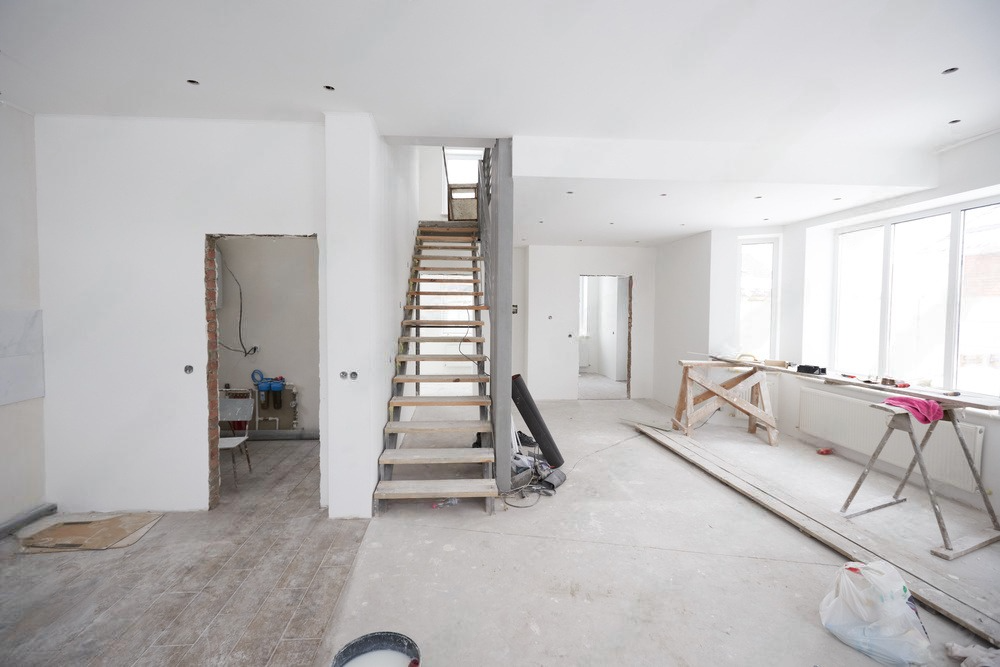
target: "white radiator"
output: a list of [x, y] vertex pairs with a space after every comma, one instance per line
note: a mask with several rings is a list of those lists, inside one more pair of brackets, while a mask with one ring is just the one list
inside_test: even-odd
[[[871, 402], [811, 389], [803, 389], [800, 396], [799, 428], [803, 432], [865, 455], [871, 455], [885, 433], [886, 423], [892, 414], [870, 407]], [[951, 422], [939, 422], [924, 451], [924, 458], [931, 478], [969, 492], [976, 492], [975, 484]], [[912, 458], [913, 450], [907, 435], [897, 430], [893, 434], [878, 459], [905, 469]], [[978, 469], [981, 462], [984, 430], [981, 426], [962, 424], [960, 428]], [[911, 419], [917, 443], [921, 442], [927, 426]], [[915, 469], [911, 479], [919, 479], [919, 470]]]

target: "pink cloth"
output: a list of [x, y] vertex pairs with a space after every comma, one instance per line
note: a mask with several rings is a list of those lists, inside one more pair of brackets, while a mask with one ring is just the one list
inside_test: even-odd
[[906, 396], [892, 396], [884, 401], [885, 404], [904, 408], [908, 411], [922, 424], [928, 424], [934, 421], [940, 420], [943, 416], [943, 410], [938, 402], [932, 400]]

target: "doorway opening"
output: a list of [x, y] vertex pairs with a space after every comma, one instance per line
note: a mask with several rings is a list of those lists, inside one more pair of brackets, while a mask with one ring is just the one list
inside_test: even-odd
[[316, 236], [245, 235], [208, 235], [205, 246], [205, 276], [208, 361], [207, 365], [209, 508], [217, 507], [225, 496], [257, 499], [280, 492], [288, 483], [295, 482], [295, 493], [308, 505], [313, 495], [319, 508], [319, 318], [318, 241]]
[[632, 346], [631, 336], [632, 314], [632, 276], [581, 275], [579, 295], [579, 360], [578, 395], [581, 400], [596, 399], [631, 399], [631, 368]]

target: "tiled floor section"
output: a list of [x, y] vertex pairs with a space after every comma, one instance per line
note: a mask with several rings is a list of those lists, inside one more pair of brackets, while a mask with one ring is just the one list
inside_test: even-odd
[[14, 538], [0, 540], [0, 665], [311, 665], [368, 526], [367, 520], [332, 521], [319, 506], [319, 446], [315, 441], [273, 442], [251, 443], [252, 473], [239, 461], [239, 489], [234, 488], [229, 457], [221, 460], [222, 503], [210, 512], [168, 513], [136, 544], [129, 548], [86, 552], [28, 555], [18, 554]]

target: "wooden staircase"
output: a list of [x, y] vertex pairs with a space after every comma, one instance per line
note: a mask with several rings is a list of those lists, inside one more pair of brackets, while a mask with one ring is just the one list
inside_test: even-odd
[[[482, 258], [479, 254], [478, 228], [474, 222], [421, 222], [417, 233], [398, 350], [383, 451], [379, 459], [380, 479], [374, 494], [374, 513], [385, 511], [387, 501], [423, 499], [483, 498], [490, 513], [498, 491], [494, 476], [494, 454], [483, 330], [485, 311], [482, 286]], [[409, 406], [441, 418], [432, 420], [423, 419], [418, 411], [416, 421], [401, 421], [403, 410]]]

